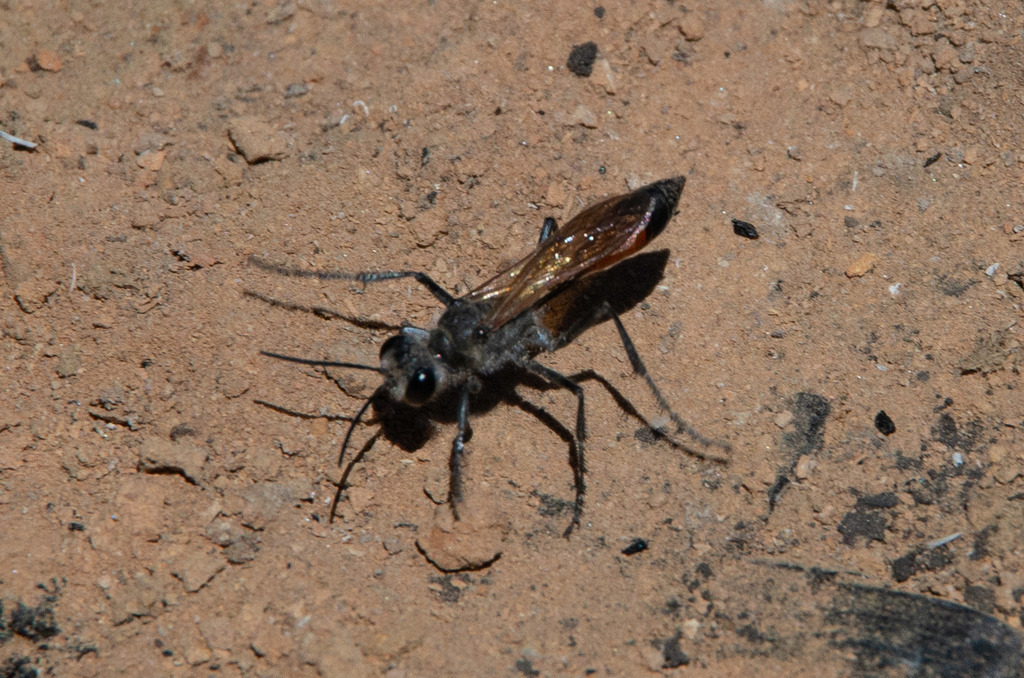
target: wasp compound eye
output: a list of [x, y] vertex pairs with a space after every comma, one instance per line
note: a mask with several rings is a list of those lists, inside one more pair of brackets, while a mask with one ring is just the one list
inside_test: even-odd
[[407, 385], [405, 395], [405, 399], [409, 404], [416, 405], [421, 405], [427, 402], [433, 395], [436, 389], [437, 381], [433, 369], [427, 368], [420, 368], [414, 372]]
[[407, 353], [407, 341], [405, 337], [401, 335], [395, 335], [386, 340], [382, 345], [380, 351], [380, 357], [383, 359], [386, 354], [393, 354], [397, 359]]

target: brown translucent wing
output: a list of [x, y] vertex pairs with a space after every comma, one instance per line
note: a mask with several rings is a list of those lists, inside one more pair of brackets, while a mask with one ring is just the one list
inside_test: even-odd
[[681, 176], [651, 184], [626, 195], [610, 198], [585, 209], [547, 239], [530, 255], [466, 295], [467, 300], [486, 303], [491, 307], [486, 320], [491, 329], [499, 327], [563, 288], [574, 280], [606, 268], [638, 251], [663, 230], [672, 215], [686, 178]]

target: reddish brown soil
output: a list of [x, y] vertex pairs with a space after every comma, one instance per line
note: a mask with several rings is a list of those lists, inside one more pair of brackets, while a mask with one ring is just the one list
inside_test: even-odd
[[[39, 144], [35, 151], [0, 145], [0, 674], [344, 676], [615, 675], [687, 671], [701, 675], [1011, 675], [1019, 651], [1024, 577], [1024, 407], [1020, 334], [1024, 261], [1024, 11], [1018, 1], [665, 2], [447, 3], [248, 2], [57, 3], [0, 1], [0, 129]], [[650, 436], [597, 381], [587, 381], [589, 499], [580, 530], [563, 540], [573, 486], [566, 439], [576, 408], [571, 394], [509, 383], [473, 412], [464, 519], [446, 539], [464, 559], [501, 558], [477, 572], [441, 573], [420, 552], [445, 545], [448, 450], [455, 427], [449, 416], [399, 419], [365, 456], [335, 522], [326, 522], [345, 424], [322, 415], [354, 414], [379, 377], [272, 361], [258, 351], [375, 363], [384, 333], [272, 304], [246, 293], [388, 322], [430, 325], [439, 305], [413, 281], [361, 286], [281, 277], [246, 265], [250, 255], [309, 270], [419, 269], [461, 294], [532, 248], [544, 216], [568, 219], [585, 204], [676, 173], [688, 178], [679, 213], [650, 249], [670, 252], [659, 286], [622, 318], [667, 397], [699, 432], [732, 445], [727, 465], [700, 461]], [[543, 362], [568, 374], [593, 368], [651, 419], [660, 414], [608, 323]], [[931, 636], [989, 643], [973, 666], [923, 652], [888, 662], [885, 648], [930, 648], [928, 635], [892, 640], [918, 620], [916, 604], [974, 620]], [[600, 50], [589, 78], [566, 67], [572, 47], [590, 41]], [[731, 218], [754, 224], [759, 240], [734, 235]], [[887, 436], [874, 423], [882, 409], [896, 426]], [[358, 426], [357, 447], [379, 428]], [[648, 549], [622, 553], [638, 537]]]

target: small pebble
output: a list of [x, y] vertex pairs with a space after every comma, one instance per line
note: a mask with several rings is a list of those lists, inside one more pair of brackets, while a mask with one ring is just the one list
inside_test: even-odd
[[624, 555], [631, 556], [644, 551], [649, 548], [648, 542], [639, 538], [634, 538], [630, 544], [620, 552]]
[[793, 472], [796, 479], [801, 480], [806, 480], [816, 465], [816, 463], [809, 455], [802, 455], [796, 465]]
[[701, 40], [705, 32], [705, 27], [703, 23], [695, 14], [691, 12], [682, 17], [679, 24], [678, 29], [683, 35], [687, 41], [694, 42]]
[[228, 132], [231, 140], [235, 147], [243, 156], [249, 164], [281, 159], [286, 156], [287, 147], [283, 138], [279, 136], [274, 127], [254, 117], [246, 116], [237, 118], [230, 123]]
[[62, 67], [62, 63], [58, 54], [49, 50], [39, 50], [30, 63], [31, 70], [40, 70], [52, 72], [60, 71]]
[[750, 239], [758, 239], [759, 235], [755, 227], [748, 222], [737, 219], [732, 219], [731, 221], [734, 233], [739, 236]]
[[582, 44], [573, 46], [569, 55], [566, 66], [574, 74], [581, 77], [589, 77], [593, 70], [593, 66], [598, 53], [598, 48], [595, 42], [590, 41]]
[[867, 253], [855, 261], [846, 269], [845, 274], [848, 278], [862, 277], [873, 269], [878, 259], [877, 255], [871, 253]]
[[793, 421], [794, 417], [793, 413], [789, 411], [785, 411], [778, 414], [774, 419], [774, 423], [778, 428], [783, 429], [787, 426]]
[[896, 428], [895, 424], [889, 415], [883, 410], [879, 410], [874, 419], [875, 428], [884, 435], [888, 436], [895, 432]]

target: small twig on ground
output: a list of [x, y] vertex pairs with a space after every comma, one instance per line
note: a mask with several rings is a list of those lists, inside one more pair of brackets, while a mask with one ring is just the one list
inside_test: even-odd
[[30, 149], [36, 149], [37, 144], [20, 138], [9, 134], [0, 129], [0, 138], [1, 138], [15, 145], [24, 147]]

